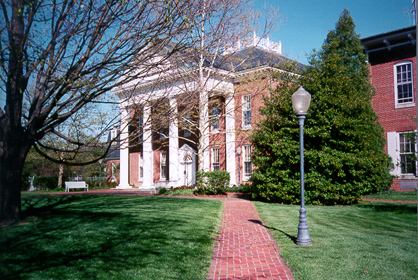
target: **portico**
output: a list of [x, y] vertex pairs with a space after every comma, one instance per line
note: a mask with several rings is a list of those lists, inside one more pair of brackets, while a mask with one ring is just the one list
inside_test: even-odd
[[[118, 189], [137, 188], [143, 189], [158, 188], [167, 188], [194, 185], [196, 177], [195, 175], [200, 163], [203, 170], [211, 170], [210, 145], [209, 138], [214, 132], [210, 130], [210, 120], [209, 115], [211, 94], [202, 95], [203, 101], [200, 105], [202, 109], [198, 114], [198, 119], [191, 120], [186, 117], [186, 109], [179, 107], [179, 98], [184, 108], [184, 93], [177, 88], [163, 91], [171, 93], [166, 95], [162, 91], [158, 92], [139, 93], [132, 99], [120, 103], [121, 117], [120, 175]], [[230, 185], [236, 185], [236, 173], [235, 144], [234, 98], [232, 84], [222, 81], [216, 81], [217, 85], [221, 85], [223, 90], [229, 89], [229, 93], [223, 95], [225, 99], [225, 110], [220, 117], [224, 119], [225, 128], [215, 133], [223, 134], [225, 149], [226, 169], [230, 174], [231, 178]], [[199, 127], [195, 126], [192, 133], [183, 126], [186, 118], [188, 122], [199, 123]], [[166, 104], [166, 111], [158, 110], [156, 105]], [[134, 133], [140, 134], [138, 142], [132, 141]], [[137, 155], [133, 156], [133, 143], [138, 146]], [[164, 125], [160, 120], [165, 118], [168, 124], [168, 129], [164, 129]], [[141, 120], [136, 122], [132, 121], [140, 116]], [[139, 127], [133, 128], [137, 122]], [[199, 161], [199, 145], [201, 161]]]

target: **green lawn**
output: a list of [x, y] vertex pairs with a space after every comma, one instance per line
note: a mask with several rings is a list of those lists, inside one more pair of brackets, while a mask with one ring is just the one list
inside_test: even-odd
[[347, 279], [392, 279], [401, 280], [418, 279], [417, 206], [412, 204], [366, 203], [356, 206], [337, 206], [333, 207], [319, 206], [306, 206], [307, 212], [310, 237], [312, 242], [312, 246], [299, 246], [295, 245], [299, 220], [299, 206], [280, 205], [255, 202], [258, 211], [281, 249], [281, 254], [297, 279], [305, 280], [314, 279], [336, 279], [340, 280]]
[[214, 239], [220, 226], [223, 203], [219, 201], [157, 197], [97, 196], [84, 195], [80, 196], [55, 196], [27, 197], [23, 199], [22, 209], [27, 216], [22, 223], [9, 227], [0, 227], [0, 279], [6, 279], [194, 279], [206, 279], [211, 261]]

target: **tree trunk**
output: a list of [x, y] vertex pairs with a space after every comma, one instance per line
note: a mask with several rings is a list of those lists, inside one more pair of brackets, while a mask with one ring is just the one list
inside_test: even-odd
[[0, 224], [9, 225], [20, 221], [21, 205], [22, 173], [25, 159], [31, 145], [23, 140], [23, 137], [18, 137], [16, 133], [11, 133], [14, 135], [3, 141], [3, 152], [0, 156]]
[[63, 182], [63, 178], [64, 166], [61, 162], [61, 164], [59, 164], [59, 168], [58, 181], [58, 186], [56, 187], [61, 188], [62, 188]]
[[[56, 187], [61, 188], [62, 188], [63, 182], [62, 182], [63, 180], [64, 166], [61, 162], [59, 165], [58, 182], [58, 186]], [[63, 161], [63, 156], [61, 152], [59, 156], [61, 161], [62, 159]]]
[[21, 204], [22, 172], [26, 156], [34, 140], [26, 136], [31, 128], [22, 129], [22, 111], [23, 93], [27, 87], [28, 77], [25, 77], [23, 69], [24, 57], [23, 51], [26, 38], [24, 34], [25, 29], [23, 8], [26, 2], [22, 0], [13, 0], [11, 5], [12, 7], [12, 21], [9, 42], [9, 48], [10, 52], [8, 60], [8, 64], [6, 88], [6, 104], [4, 112], [0, 112], [0, 224], [11, 224], [19, 221], [21, 208]]

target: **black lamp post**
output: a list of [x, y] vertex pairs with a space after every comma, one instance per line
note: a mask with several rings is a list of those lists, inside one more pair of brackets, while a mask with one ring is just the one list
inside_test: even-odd
[[101, 188], [101, 173], [102, 169], [101, 164], [102, 166], [103, 159], [99, 159], [98, 161], [100, 166], [99, 173], [99, 188]]
[[238, 157], [238, 165], [239, 169], [238, 176], [238, 186], [240, 187], [241, 180], [240, 179], [240, 175], [241, 171], [240, 166], [240, 158], [242, 151], [241, 145], [240, 147], [239, 145], [236, 149], [236, 150]]
[[301, 206], [299, 220], [298, 231], [298, 235], [296, 241], [296, 245], [311, 245], [311, 242], [309, 234], [309, 228], [307, 224], [306, 211], [305, 207], [304, 182], [304, 140], [303, 129], [305, 117], [307, 114], [311, 99], [311, 95], [301, 86], [292, 96], [292, 105], [295, 112], [298, 118], [299, 124], [300, 148], [300, 169], [301, 201]]

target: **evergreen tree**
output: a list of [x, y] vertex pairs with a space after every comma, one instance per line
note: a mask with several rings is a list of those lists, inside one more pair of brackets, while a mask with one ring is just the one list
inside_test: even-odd
[[[312, 96], [312, 100], [305, 123], [305, 188], [306, 202], [314, 204], [355, 204], [362, 195], [390, 188], [392, 178], [389, 173], [390, 160], [384, 149], [385, 142], [382, 128], [372, 107], [371, 100], [374, 90], [369, 81], [369, 70], [359, 36], [355, 31], [355, 26], [348, 10], [343, 10], [335, 29], [330, 31], [320, 51], [314, 51], [310, 61], [310, 65], [300, 82]], [[299, 203], [300, 199], [299, 143], [298, 122], [291, 105], [291, 94], [299, 87], [288, 77], [273, 93], [271, 100], [267, 101], [262, 113], [266, 118], [252, 136], [254, 155], [254, 164], [259, 167], [254, 173], [252, 178], [254, 185], [253, 192], [254, 196], [270, 201], [289, 203]]]

